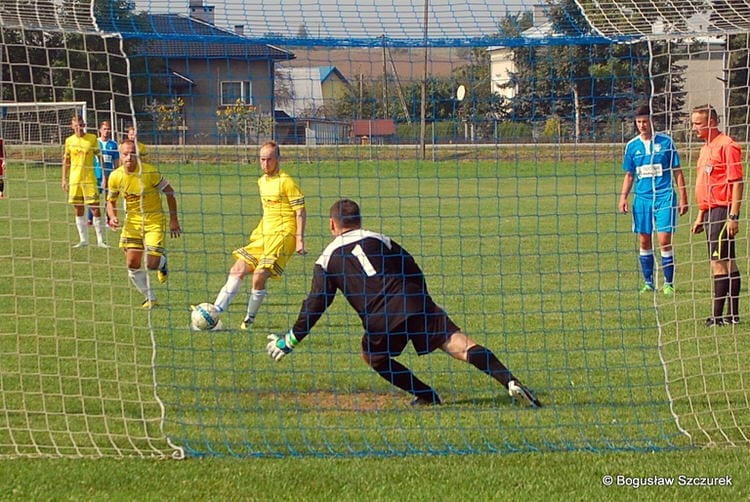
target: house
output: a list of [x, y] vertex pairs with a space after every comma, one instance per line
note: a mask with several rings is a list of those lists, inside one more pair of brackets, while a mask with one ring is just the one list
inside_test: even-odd
[[[508, 85], [510, 83], [512, 74], [516, 72], [516, 68], [513, 59], [513, 49], [501, 46], [492, 46], [487, 49], [490, 56], [490, 66], [491, 92], [499, 95], [507, 99], [511, 99], [515, 97], [517, 89]], [[553, 25], [546, 14], [544, 5], [535, 5], [532, 10], [533, 20], [533, 25], [521, 33], [521, 38], [532, 41], [546, 39], [560, 35], [555, 33]]]
[[283, 111], [292, 117], [304, 117], [317, 116], [325, 118], [332, 117], [336, 101], [344, 96], [350, 86], [349, 82], [335, 66], [322, 66], [320, 67], [278, 67], [276, 71], [276, 93], [279, 97], [276, 108]]
[[[271, 118], [274, 108], [274, 74], [276, 62], [295, 58], [292, 53], [274, 46], [257, 43], [243, 36], [243, 26], [237, 25], [233, 31], [214, 26], [213, 6], [204, 5], [203, 0], [189, 0], [190, 15], [145, 13], [123, 18], [97, 19], [101, 30], [120, 33], [126, 42], [126, 49], [131, 68], [131, 78], [148, 79], [147, 91], [140, 96], [158, 104], [169, 104], [178, 97], [185, 103], [182, 109], [184, 140], [189, 143], [219, 143], [227, 140], [217, 128], [217, 110], [234, 104], [239, 100], [253, 107], [259, 113]], [[160, 143], [177, 141], [175, 131], [161, 131], [148, 112], [139, 114], [139, 136], [146, 142]]]
[[349, 82], [335, 66], [321, 66], [319, 67], [277, 67], [276, 73], [275, 92], [277, 97], [276, 110], [279, 127], [279, 140], [286, 143], [309, 144], [338, 144], [348, 139], [348, 123], [335, 121], [335, 106], [338, 100], [344, 97], [350, 86]]
[[365, 144], [371, 143], [382, 144], [384, 140], [394, 137], [396, 133], [395, 121], [388, 119], [375, 119], [373, 120], [353, 120], [352, 123], [351, 135], [358, 143]]

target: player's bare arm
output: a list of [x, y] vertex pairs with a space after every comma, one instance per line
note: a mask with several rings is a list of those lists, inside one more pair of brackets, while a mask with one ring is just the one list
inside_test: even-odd
[[63, 192], [67, 192], [69, 188], [69, 183], [70, 159], [70, 155], [65, 155], [62, 162], [62, 176], [61, 185]]
[[739, 180], [732, 183], [732, 203], [729, 209], [729, 214], [730, 216], [727, 221], [727, 231], [733, 238], [739, 231], [739, 222], [738, 218], [740, 214], [741, 204], [744, 188], [744, 184], [743, 180]]
[[688, 198], [684, 175], [681, 168], [673, 168], [675, 182], [676, 182], [679, 200], [678, 205], [678, 212], [680, 216], [681, 216], [687, 213], [689, 208], [688, 203]]
[[117, 210], [116, 201], [114, 201], [107, 199], [106, 205], [106, 209], [109, 220], [109, 226], [113, 229], [119, 228], [120, 224], [117, 214]]
[[306, 208], [302, 208], [296, 211], [296, 217], [297, 231], [295, 236], [296, 238], [296, 252], [301, 255], [307, 254], [305, 247], [304, 240], [304, 236], [306, 224]]
[[692, 233], [697, 234], [704, 232], [703, 218], [704, 219], [705, 210], [700, 210], [691, 228]]
[[170, 229], [171, 237], [176, 238], [181, 235], [181, 229], [178, 217], [176, 199], [174, 195], [174, 191], [169, 184], [164, 190], [169, 211]]
[[619, 203], [619, 208], [620, 212], [624, 213], [628, 213], [628, 202], [627, 200], [634, 181], [634, 177], [632, 173], [628, 172], [624, 176], [621, 192]]

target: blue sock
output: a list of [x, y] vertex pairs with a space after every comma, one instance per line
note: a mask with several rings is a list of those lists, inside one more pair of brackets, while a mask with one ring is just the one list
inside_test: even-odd
[[674, 276], [674, 260], [673, 251], [669, 250], [671, 251], [663, 252], [662, 251], [661, 256], [663, 273], [664, 273], [665, 284], [672, 284]]
[[644, 279], [647, 284], [653, 286], [654, 263], [654, 259], [653, 250], [647, 250], [641, 249], [639, 258]]

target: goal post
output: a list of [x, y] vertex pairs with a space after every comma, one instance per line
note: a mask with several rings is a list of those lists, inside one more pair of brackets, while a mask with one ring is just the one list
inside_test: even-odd
[[79, 116], [83, 117], [85, 123], [87, 123], [87, 106], [86, 102], [6, 102], [0, 101], [0, 138], [3, 138], [8, 145], [22, 145], [45, 144], [60, 145], [64, 143], [65, 138], [71, 134], [70, 126], [72, 118]]
[[[64, 16], [58, 2], [15, 2], [17, 16], [0, 9], [0, 123], [12, 192], [0, 204], [0, 360], [0, 458], [24, 456], [233, 456], [237, 457], [437, 455], [555, 451], [654, 451], [749, 444], [750, 418], [747, 359], [750, 355], [750, 248], [744, 202], [736, 248], [743, 285], [738, 294], [742, 323], [706, 327], [714, 286], [705, 235], [691, 232], [698, 211], [693, 197], [702, 142], [691, 128], [690, 112], [696, 105], [711, 104], [720, 112], [720, 128], [739, 141], [748, 170], [750, 14], [731, 1], [666, 3], [655, 0], [550, 0], [531, 7], [517, 0], [454, 2], [355, 2], [329, 9], [301, 9], [299, 2], [119, 1], [80, 1]], [[476, 343], [490, 349], [542, 402], [540, 410], [520, 406], [492, 376], [479, 371], [490, 359], [451, 357], [439, 350], [420, 358], [410, 345], [395, 358], [440, 393], [442, 406], [411, 408], [411, 398], [363, 362], [362, 321], [342, 297], [333, 303], [309, 335], [278, 363], [267, 356], [268, 335], [285, 333], [294, 323], [321, 254], [331, 241], [329, 208], [342, 197], [358, 201], [366, 229], [386, 235], [409, 251], [424, 271], [431, 296]], [[109, 248], [72, 248], [78, 237], [67, 195], [60, 190], [61, 147], [71, 114], [80, 108], [92, 126], [106, 119], [123, 129], [137, 121], [140, 161], [155, 165], [175, 190], [182, 236], [153, 245], [168, 255], [168, 282], [158, 283], [155, 271], [145, 272], [159, 299], [154, 309], [143, 309], [119, 245], [123, 234], [105, 231]], [[280, 144], [281, 166], [305, 193], [307, 255], [295, 254], [267, 287], [267, 295], [250, 330], [241, 329], [252, 290], [249, 276], [221, 318], [223, 330], [191, 331], [190, 306], [213, 301], [262, 214], [258, 147], [271, 138]], [[689, 208], [677, 221], [670, 253], [654, 234], [650, 251], [633, 232], [632, 193], [625, 213], [620, 204], [625, 146], [638, 135], [633, 114], [642, 104], [649, 107], [654, 130], [673, 138], [687, 185]], [[656, 289], [640, 293], [651, 257]], [[674, 294], [662, 292], [667, 266], [674, 270]]]

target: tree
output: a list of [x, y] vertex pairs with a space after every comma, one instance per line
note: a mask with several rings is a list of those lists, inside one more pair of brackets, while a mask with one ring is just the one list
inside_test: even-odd
[[260, 113], [257, 107], [248, 105], [239, 99], [232, 105], [221, 107], [216, 111], [216, 125], [219, 133], [229, 138], [234, 137], [237, 144], [247, 144], [250, 134], [255, 133], [257, 143], [261, 136], [269, 136], [273, 133], [274, 120], [270, 115]]
[[491, 135], [495, 122], [503, 115], [505, 100], [502, 96], [492, 91], [492, 86], [490, 53], [484, 48], [474, 48], [471, 53], [472, 63], [458, 68], [453, 73], [454, 80], [458, 83], [452, 87], [450, 96], [452, 100], [457, 85], [464, 85], [466, 92], [465, 98], [457, 104], [457, 113], [461, 120], [470, 124], [478, 131], [480, 136], [486, 136]]
[[739, 141], [749, 141], [747, 126], [750, 122], [750, 103], [748, 102], [750, 89], [748, 83], [750, 76], [750, 36], [746, 34], [727, 35], [727, 43], [730, 53], [728, 60], [727, 76], [725, 84], [726, 88], [728, 112], [727, 125], [729, 134]]
[[[673, 42], [663, 41], [620, 44], [604, 41], [594, 36], [586, 20], [573, 0], [548, 0], [547, 12], [554, 30], [561, 39], [568, 38], [566, 44], [516, 48], [513, 57], [516, 69], [509, 84], [517, 88], [517, 94], [511, 101], [508, 114], [516, 120], [544, 123], [552, 116], [556, 115], [572, 124], [574, 140], [579, 141], [584, 137], [594, 138], [611, 129], [613, 116], [628, 116], [639, 102], [653, 103], [655, 113], [680, 115], [684, 101], [683, 93], [684, 81], [679, 63], [680, 56]], [[669, 97], [661, 100], [652, 99], [657, 95]]]

